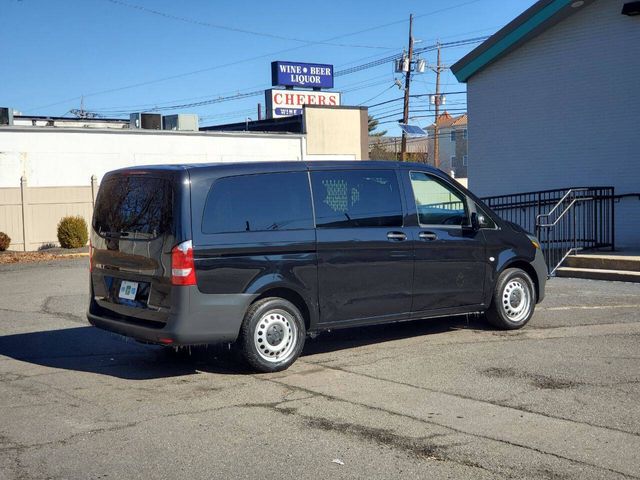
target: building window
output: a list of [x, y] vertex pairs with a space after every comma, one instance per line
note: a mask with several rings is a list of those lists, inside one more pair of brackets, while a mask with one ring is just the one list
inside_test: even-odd
[[468, 157], [469, 156], [465, 155], [463, 157], [463, 166], [468, 166]]
[[456, 156], [451, 156], [450, 160], [451, 162], [451, 167], [453, 168], [455, 165], [456, 160]]
[[463, 139], [466, 140], [467, 140], [468, 137], [468, 133], [466, 127], [463, 131]]
[[456, 142], [456, 134], [455, 130], [451, 130], [450, 135], [450, 141], [452, 142]]

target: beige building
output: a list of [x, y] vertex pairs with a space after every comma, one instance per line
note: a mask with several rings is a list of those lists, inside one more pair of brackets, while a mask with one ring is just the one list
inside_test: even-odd
[[[453, 116], [446, 111], [439, 115], [437, 121], [438, 130], [439, 164], [439, 168], [452, 176], [456, 178], [467, 178], [467, 167], [468, 163], [467, 150], [467, 113], [457, 116]], [[434, 144], [435, 124], [427, 126], [428, 138], [429, 163], [434, 166]]]

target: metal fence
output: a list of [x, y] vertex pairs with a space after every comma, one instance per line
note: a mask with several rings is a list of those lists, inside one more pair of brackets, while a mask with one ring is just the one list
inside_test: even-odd
[[609, 248], [613, 250], [615, 245], [614, 208], [615, 193], [613, 187], [575, 187], [569, 188], [504, 195], [483, 198], [484, 202], [489, 206], [502, 218], [517, 224], [538, 237], [545, 255], [550, 274], [554, 273], [567, 255], [584, 249]]

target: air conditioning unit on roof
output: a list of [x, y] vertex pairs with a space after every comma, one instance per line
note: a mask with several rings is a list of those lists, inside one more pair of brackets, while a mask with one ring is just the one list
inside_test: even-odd
[[135, 129], [143, 129], [162, 130], [162, 115], [154, 113], [140, 113], [132, 113], [130, 116], [130, 128]]
[[163, 130], [186, 131], [199, 131], [199, 118], [197, 114], [176, 114], [174, 115], [167, 115], [163, 117]]

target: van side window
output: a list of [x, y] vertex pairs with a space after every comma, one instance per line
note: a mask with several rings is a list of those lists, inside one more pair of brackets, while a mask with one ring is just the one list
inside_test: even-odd
[[395, 171], [391, 170], [338, 170], [334, 171], [317, 171], [311, 173], [317, 228], [382, 227], [402, 226], [403, 220], [402, 206], [398, 183]]
[[251, 231], [268, 231], [306, 229], [313, 228], [313, 219], [308, 176], [306, 172], [292, 172], [288, 173], [273, 173], [227, 177], [215, 181], [208, 195], [205, 206], [202, 224], [202, 232], [206, 234]]
[[468, 217], [466, 207], [466, 203], [462, 195], [444, 182], [439, 180], [434, 177], [421, 172], [410, 172], [410, 177], [416, 203], [419, 224], [424, 225], [457, 225], [459, 226], [468, 224]]

